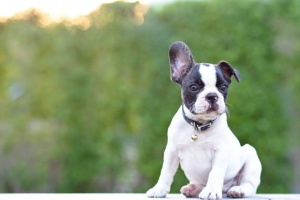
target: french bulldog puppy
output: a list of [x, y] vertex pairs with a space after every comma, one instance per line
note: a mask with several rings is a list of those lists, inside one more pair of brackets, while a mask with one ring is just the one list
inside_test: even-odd
[[198, 197], [201, 199], [221, 199], [223, 194], [228, 196], [237, 198], [248, 197], [255, 195], [257, 188], [260, 183], [260, 178], [262, 167], [255, 149], [246, 143], [243, 147], [227, 125], [226, 107], [225, 103], [227, 98], [228, 90], [232, 76], [240, 83], [240, 75], [238, 71], [232, 67], [229, 63], [222, 61], [215, 65], [206, 63], [195, 63], [191, 51], [185, 43], [181, 42], [176, 42], [171, 45], [169, 52], [169, 56], [171, 76], [171, 80], [179, 84], [181, 88], [182, 105], [173, 118], [168, 130], [168, 140], [164, 155], [164, 160], [159, 179], [156, 185], [146, 193], [148, 197], [157, 198], [165, 197], [170, 190], [174, 175], [180, 163], [180, 165], [190, 183], [182, 187], [180, 191], [185, 197]]

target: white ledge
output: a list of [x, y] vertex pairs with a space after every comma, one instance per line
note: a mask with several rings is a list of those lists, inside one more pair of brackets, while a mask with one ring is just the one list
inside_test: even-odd
[[[0, 194], [0, 199], [11, 200], [48, 200], [105, 200], [155, 200], [152, 198], [146, 198], [146, 194], [128, 193], [102, 193], [70, 194], [48, 194], [42, 193], [38, 194], [28, 193], [24, 194], [14, 193], [16, 194], [10, 193], [12, 194]], [[249, 198], [234, 198], [234, 200], [245, 200], [249, 199], [254, 200], [300, 200], [300, 194], [258, 194], [253, 197]], [[186, 198], [180, 194], [168, 194], [166, 198], [154, 198], [157, 199], [163, 199], [167, 200], [169, 199], [184, 200], [188, 200], [192, 198]], [[231, 198], [223, 197], [223, 199], [233, 199]], [[197, 197], [192, 199], [198, 199]]]

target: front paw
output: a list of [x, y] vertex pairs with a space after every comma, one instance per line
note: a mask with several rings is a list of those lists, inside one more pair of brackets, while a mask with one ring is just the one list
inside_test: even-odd
[[199, 194], [201, 190], [199, 186], [197, 186], [194, 184], [189, 184], [185, 186], [183, 186], [180, 190], [180, 191], [184, 196], [188, 198], [197, 197]]
[[165, 198], [168, 192], [168, 190], [166, 188], [158, 186], [156, 186], [152, 188], [147, 191], [146, 194], [148, 198]]
[[216, 189], [218, 190], [211, 188], [209, 188], [205, 187], [201, 192], [199, 195], [199, 198], [202, 199], [211, 199], [209, 200], [216, 199], [222, 199], [222, 190], [220, 189]]

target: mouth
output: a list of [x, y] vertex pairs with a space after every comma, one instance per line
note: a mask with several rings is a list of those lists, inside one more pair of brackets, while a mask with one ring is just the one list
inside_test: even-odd
[[226, 109], [221, 109], [219, 105], [220, 104], [215, 103], [213, 104], [209, 104], [205, 106], [203, 106], [197, 113], [197, 108], [196, 110], [195, 106], [194, 106], [189, 109], [192, 114], [200, 118], [214, 118], [219, 116], [225, 113], [226, 111]]
[[209, 104], [207, 109], [206, 110], [207, 115], [208, 114], [214, 112], [220, 113], [219, 112], [219, 105], [216, 103], [212, 103], [214, 104]]

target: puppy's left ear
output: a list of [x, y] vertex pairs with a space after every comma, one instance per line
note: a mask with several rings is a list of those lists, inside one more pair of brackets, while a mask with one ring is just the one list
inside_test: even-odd
[[231, 76], [234, 75], [234, 76], [239, 83], [241, 79], [240, 76], [240, 72], [239, 74], [238, 70], [234, 69], [228, 62], [224, 61], [220, 61], [217, 65], [219, 66], [226, 80], [230, 83], [231, 83]]
[[170, 72], [171, 70], [171, 80], [174, 82], [181, 84], [181, 83], [183, 79], [190, 70], [195, 64], [192, 54], [189, 48], [184, 42], [179, 41], [172, 44], [169, 50]]

